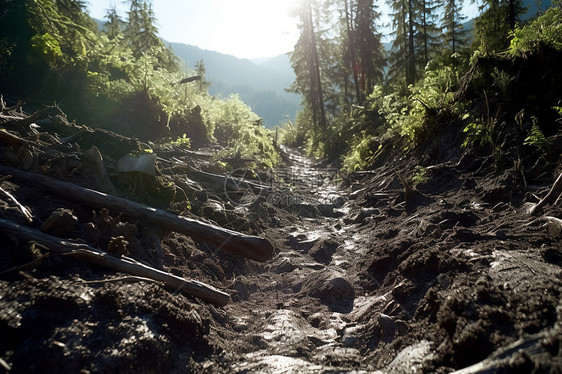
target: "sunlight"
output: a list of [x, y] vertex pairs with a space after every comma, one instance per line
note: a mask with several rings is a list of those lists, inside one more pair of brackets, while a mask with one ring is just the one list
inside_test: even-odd
[[234, 2], [222, 2], [216, 5], [215, 11], [216, 19], [211, 27], [219, 26], [221, 33], [210, 32], [214, 35], [212, 42], [222, 46], [218, 50], [240, 57], [262, 57], [278, 55], [280, 50], [288, 52], [292, 49], [298, 37], [298, 32], [295, 19], [288, 14], [298, 0], [284, 1], [243, 0]]

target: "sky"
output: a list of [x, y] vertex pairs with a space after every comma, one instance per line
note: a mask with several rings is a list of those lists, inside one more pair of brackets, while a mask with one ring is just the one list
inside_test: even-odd
[[[296, 25], [296, 19], [290, 15], [290, 11], [299, 0], [152, 0], [153, 8], [156, 17], [160, 36], [168, 42], [179, 42], [247, 59], [270, 57], [291, 51], [298, 38], [298, 31]], [[92, 17], [103, 20], [107, 9], [115, 4], [120, 14], [125, 19], [128, 5], [124, 5], [121, 0], [89, 0], [89, 12]]]
[[[197, 46], [201, 48], [220, 52], [242, 58], [252, 59], [273, 57], [293, 50], [299, 35], [296, 18], [290, 15], [291, 11], [301, 0], [152, 0], [153, 8], [156, 18], [160, 36], [168, 42], [178, 42]], [[107, 9], [115, 4], [121, 16], [125, 19], [128, 6], [123, 0], [88, 0], [89, 13], [92, 17], [103, 20]], [[475, 5], [472, 4], [464, 8], [466, 14], [475, 14]], [[379, 11], [387, 13], [387, 8], [383, 1], [379, 0]], [[388, 22], [388, 17], [383, 16], [381, 21]]]

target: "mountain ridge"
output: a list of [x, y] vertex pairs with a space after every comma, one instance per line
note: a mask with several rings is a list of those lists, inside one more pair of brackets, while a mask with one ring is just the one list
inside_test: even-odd
[[190, 68], [194, 67], [197, 61], [202, 59], [207, 71], [207, 80], [212, 83], [209, 89], [209, 94], [227, 97], [233, 94], [238, 94], [243, 101], [251, 107], [253, 111], [263, 119], [266, 127], [271, 128], [288, 119], [293, 120], [299, 107], [300, 101], [300, 96], [285, 91], [295, 79], [294, 73], [290, 67], [288, 56], [282, 54], [269, 58], [259, 59], [259, 63], [246, 59], [241, 59], [234, 56], [215, 51], [206, 50], [199, 47], [183, 43], [167, 42], [176, 56], [185, 62]]

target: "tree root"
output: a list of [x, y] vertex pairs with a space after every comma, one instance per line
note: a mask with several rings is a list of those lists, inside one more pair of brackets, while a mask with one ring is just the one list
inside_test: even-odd
[[562, 195], [562, 172], [556, 180], [548, 193], [543, 199], [539, 201], [539, 203], [532, 207], [529, 212], [531, 215], [535, 215], [539, 213], [545, 205], [551, 203], [555, 203]]

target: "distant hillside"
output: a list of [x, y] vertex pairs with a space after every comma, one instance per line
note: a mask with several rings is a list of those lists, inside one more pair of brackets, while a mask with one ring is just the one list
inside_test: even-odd
[[288, 116], [293, 119], [299, 107], [300, 99], [298, 95], [288, 93], [284, 90], [294, 81], [295, 77], [287, 56], [282, 55], [268, 59], [260, 59], [259, 64], [246, 59], [240, 59], [233, 56], [203, 49], [181, 43], [169, 43], [176, 56], [185, 61], [189, 67], [193, 68], [198, 60], [203, 60], [207, 70], [207, 78], [212, 84], [209, 90], [210, 94], [226, 97], [233, 93], [239, 94], [242, 100], [251, 107], [256, 114], [263, 118], [265, 126], [270, 128], [285, 120]]

